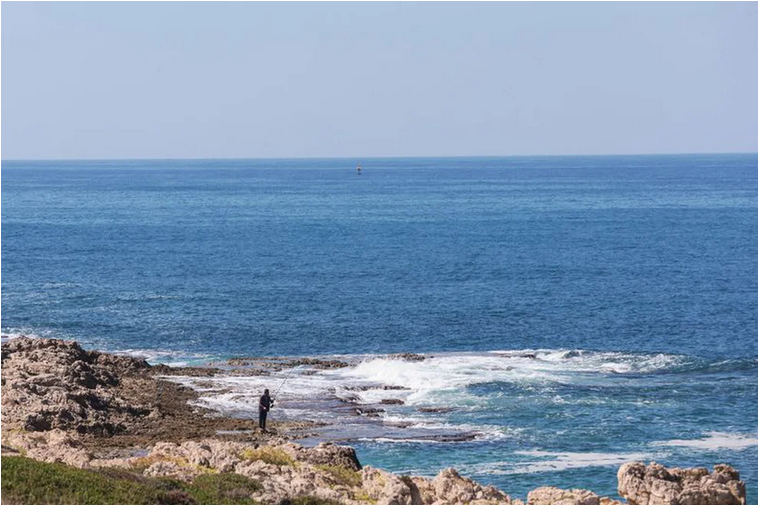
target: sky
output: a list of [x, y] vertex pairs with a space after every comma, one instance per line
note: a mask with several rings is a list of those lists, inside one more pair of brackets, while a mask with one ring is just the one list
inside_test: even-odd
[[362, 3], [301, 3], [3, 2], [1, 8], [2, 159], [216, 158], [543, 155], [717, 152], [758, 152], [758, 3]]

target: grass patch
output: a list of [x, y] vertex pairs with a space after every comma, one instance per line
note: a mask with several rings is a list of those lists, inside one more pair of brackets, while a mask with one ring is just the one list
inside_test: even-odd
[[316, 468], [328, 474], [339, 484], [350, 487], [362, 486], [362, 478], [360, 472], [340, 466], [330, 465], [315, 465]]
[[99, 470], [82, 470], [60, 463], [47, 463], [17, 456], [2, 456], [2, 505], [26, 505], [45, 504], [68, 505], [212, 505], [258, 505], [256, 501], [249, 498], [250, 494], [261, 489], [261, 483], [236, 474], [207, 474], [199, 476], [190, 484], [164, 478], [149, 478], [126, 470], [111, 468]]
[[114, 505], [169, 504], [192, 504], [191, 497], [178, 488], [168, 489], [165, 482], [156, 485], [144, 479], [113, 478], [113, 475], [74, 468], [61, 463], [45, 463], [22, 457], [10, 456], [2, 456], [2, 491], [4, 504], [77, 504], [87, 505], [110, 504]]
[[365, 489], [361, 489], [356, 493], [354, 494], [353, 499], [359, 501], [363, 501], [372, 504], [376, 504], [378, 500], [375, 499], [371, 497]]
[[199, 505], [238, 505], [248, 504], [252, 505], [258, 503], [248, 497], [253, 493], [262, 489], [262, 485], [256, 481], [235, 473], [222, 473], [220, 474], [209, 474], [198, 476], [187, 489]]
[[293, 458], [283, 450], [273, 447], [266, 446], [256, 449], [245, 449], [240, 455], [241, 458], [252, 461], [262, 461], [268, 464], [272, 464], [280, 466], [295, 466], [295, 462]]
[[139, 458], [135, 460], [131, 463], [130, 468], [138, 473], [142, 473], [153, 464], [157, 462], [170, 462], [175, 464], [179, 467], [192, 469], [202, 473], [217, 473], [217, 469], [202, 466], [188, 462], [186, 459], [179, 457], [174, 457], [159, 455], [152, 455]]

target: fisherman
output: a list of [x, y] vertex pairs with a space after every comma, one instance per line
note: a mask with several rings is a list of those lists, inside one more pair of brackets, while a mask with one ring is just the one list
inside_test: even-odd
[[267, 415], [269, 411], [273, 405], [273, 401], [269, 394], [269, 390], [265, 388], [264, 394], [260, 397], [259, 404], [259, 426], [262, 431], [266, 432], [266, 421]]

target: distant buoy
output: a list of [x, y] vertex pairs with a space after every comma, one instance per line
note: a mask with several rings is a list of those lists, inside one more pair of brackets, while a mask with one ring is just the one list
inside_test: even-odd
[[358, 163], [357, 167], [357, 171], [358, 175], [360, 175], [362, 171], [362, 167], [361, 163]]

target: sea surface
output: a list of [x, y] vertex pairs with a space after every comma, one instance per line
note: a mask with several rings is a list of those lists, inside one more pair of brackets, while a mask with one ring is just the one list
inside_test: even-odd
[[[331, 423], [315, 436], [356, 445], [361, 462], [400, 472], [431, 475], [448, 466], [519, 497], [538, 485], [585, 488], [615, 496], [616, 471], [624, 461], [641, 460], [681, 466], [731, 464], [739, 469], [753, 494], [758, 483], [758, 154], [729, 155], [467, 158], [2, 162], [2, 329], [5, 340], [22, 334], [77, 339], [83, 346], [144, 356], [154, 363], [201, 364], [237, 356], [337, 356], [350, 366], [325, 370], [304, 366], [266, 376], [244, 376], [199, 383], [179, 378], [202, 391], [201, 403], [233, 415], [253, 418], [260, 389], [268, 386], [280, 399], [271, 417], [322, 420]], [[356, 404], [384, 409], [373, 417], [352, 415]], [[420, 352], [426, 359], [408, 362], [388, 355]], [[380, 405], [382, 399], [401, 400], [404, 404]]]

